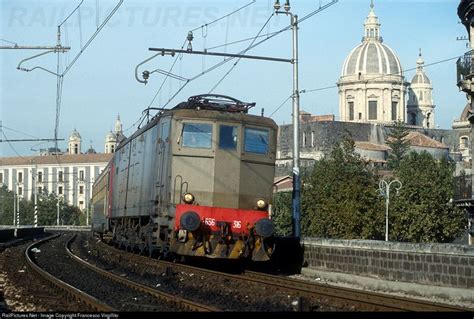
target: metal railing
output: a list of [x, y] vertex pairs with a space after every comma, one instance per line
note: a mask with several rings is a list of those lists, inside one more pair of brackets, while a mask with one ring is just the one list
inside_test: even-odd
[[473, 50], [472, 50], [465, 53], [464, 56], [459, 58], [456, 63], [457, 67], [457, 78], [458, 86], [460, 82], [468, 79], [468, 77], [472, 75], [474, 70], [473, 71], [473, 67], [472, 54]]

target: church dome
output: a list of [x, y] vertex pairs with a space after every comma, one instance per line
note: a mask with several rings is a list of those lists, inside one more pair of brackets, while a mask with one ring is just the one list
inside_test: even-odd
[[69, 141], [80, 141], [81, 139], [81, 135], [77, 131], [75, 128], [74, 130], [71, 134], [69, 138]]
[[419, 56], [416, 62], [417, 64], [417, 71], [413, 78], [411, 82], [412, 86], [414, 84], [431, 84], [431, 82], [424, 72], [423, 68], [424, 64], [424, 61], [422, 57], [421, 48], [420, 51]]
[[411, 84], [431, 84], [431, 82], [427, 76], [425, 75], [427, 74], [416, 74], [413, 78], [411, 82]]
[[384, 44], [378, 41], [368, 41], [366, 40], [351, 51], [351, 52], [346, 59], [343, 65], [342, 76], [365, 74], [384, 74], [401, 75], [402, 69], [399, 59], [391, 48]]
[[106, 136], [105, 139], [106, 144], [108, 142], [114, 142], [115, 144], [116, 139], [115, 135], [114, 135], [111, 130]]
[[380, 35], [380, 24], [376, 15], [375, 15], [373, 3], [372, 2], [370, 12], [364, 25], [365, 29], [365, 33], [361, 44], [360, 44], [352, 50], [345, 60], [342, 70], [342, 76], [347, 76], [363, 74], [386, 75], [395, 75], [402, 76], [402, 67], [399, 59], [393, 50], [388, 46], [382, 43], [383, 39]]

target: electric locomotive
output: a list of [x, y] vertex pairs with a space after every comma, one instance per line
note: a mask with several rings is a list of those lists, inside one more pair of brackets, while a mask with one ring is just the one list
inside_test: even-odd
[[274, 229], [270, 216], [270, 204], [275, 167], [277, 126], [273, 120], [262, 116], [251, 115], [247, 112], [256, 103], [247, 103], [222, 95], [195, 95], [171, 109], [160, 111], [148, 124], [120, 143], [106, 169], [100, 174], [93, 187], [93, 231], [103, 235], [108, 234], [116, 245], [150, 254], [190, 256], [229, 259], [250, 259], [254, 261], [267, 261], [273, 252], [273, 235]]

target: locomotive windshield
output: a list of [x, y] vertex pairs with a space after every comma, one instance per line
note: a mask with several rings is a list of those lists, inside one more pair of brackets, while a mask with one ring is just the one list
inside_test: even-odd
[[212, 148], [212, 124], [196, 123], [185, 123], [183, 126], [183, 147], [202, 148]]
[[244, 150], [245, 152], [261, 154], [267, 154], [269, 150], [269, 134], [268, 130], [264, 130], [251, 128], [245, 128], [244, 141]]
[[237, 146], [238, 127], [236, 126], [222, 125], [220, 126], [219, 141], [219, 147], [222, 149], [232, 150], [236, 150]]

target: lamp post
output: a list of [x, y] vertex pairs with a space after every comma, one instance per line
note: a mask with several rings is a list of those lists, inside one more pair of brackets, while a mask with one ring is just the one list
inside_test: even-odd
[[292, 59], [293, 69], [293, 92], [292, 96], [293, 104], [293, 170], [292, 168], [293, 176], [293, 207], [292, 211], [293, 227], [293, 233], [294, 237], [300, 238], [301, 234], [300, 217], [300, 204], [301, 188], [299, 162], [300, 161], [299, 156], [300, 155], [299, 148], [299, 99], [300, 97], [298, 83], [298, 16], [290, 12], [291, 7], [290, 6], [289, 0], [286, 1], [283, 7], [285, 11], [279, 11], [281, 7], [279, 0], [276, 0], [274, 6], [275, 14], [284, 14], [291, 17], [293, 55]]
[[389, 209], [390, 193], [390, 189], [393, 183], [397, 194], [402, 187], [402, 183], [398, 180], [396, 179], [389, 182], [386, 181], [382, 179], [379, 183], [379, 187], [380, 195], [386, 198], [386, 218], [385, 237], [385, 241], [388, 241], [388, 217]]

